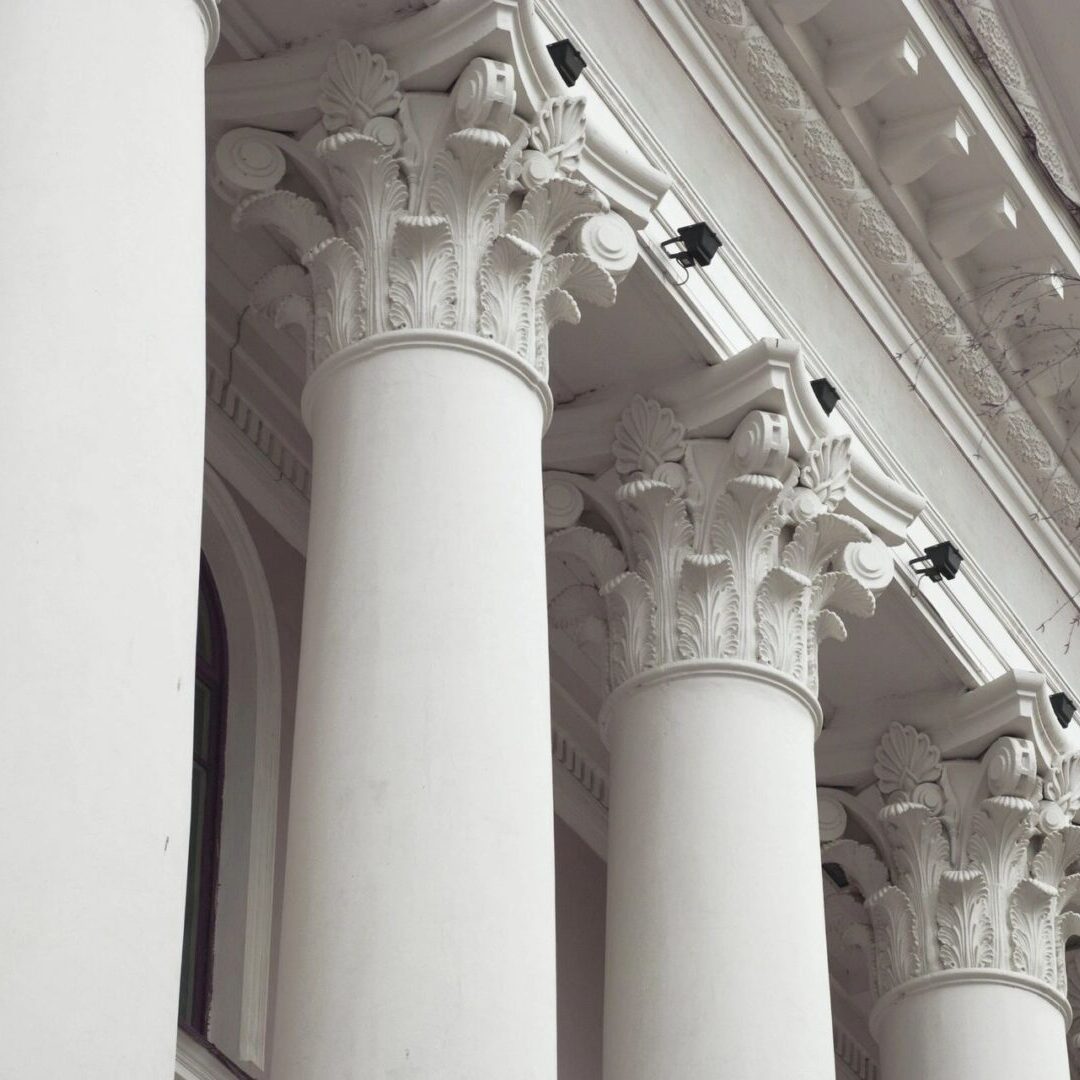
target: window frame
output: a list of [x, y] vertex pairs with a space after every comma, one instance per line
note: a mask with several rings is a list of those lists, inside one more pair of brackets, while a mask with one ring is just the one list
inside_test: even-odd
[[[192, 975], [193, 1023], [179, 1015], [178, 1026], [200, 1040], [208, 1039], [213, 981], [213, 960], [224, 793], [225, 753], [228, 706], [228, 644], [223, 607], [205, 552], [200, 552], [199, 603], [201, 608], [205, 599], [210, 626], [210, 657], [202, 657], [196, 640], [195, 678], [209, 689], [210, 701], [208, 752], [205, 759], [199, 762], [208, 777], [201, 843], [201, 871], [198, 884], [199, 900]], [[196, 745], [193, 715], [193, 776], [198, 749]]]
[[[204, 470], [201, 545], [219, 595], [228, 641], [227, 737], [218, 878], [209, 1034], [204, 1040], [179, 1026], [176, 1076], [184, 1080], [230, 1080], [221, 1060], [255, 1080], [264, 1075], [267, 1051], [272, 970], [276, 948], [274, 933], [280, 907], [279, 846], [284, 844], [284, 830], [279, 828], [279, 796], [282, 785], [283, 724], [286, 716], [285, 671], [285, 644], [279, 637], [278, 613], [263, 561], [248, 521], [218, 467], [230, 463], [206, 460]], [[295, 674], [294, 659], [288, 668]]]

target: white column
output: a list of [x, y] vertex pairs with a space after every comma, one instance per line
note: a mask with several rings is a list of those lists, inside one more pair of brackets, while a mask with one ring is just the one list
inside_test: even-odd
[[[882, 1080], [1012, 1080], [1019, 1075], [1067, 1080], [1070, 1075], [1066, 1035], [1071, 1020], [1063, 944], [1080, 928], [1080, 916], [1072, 911], [1080, 852], [1080, 829], [1069, 822], [1080, 805], [1080, 760], [1049, 761], [1033, 740], [960, 729], [966, 751], [987, 747], [979, 759], [945, 759], [926, 733], [894, 722], [875, 753], [875, 784], [855, 796], [822, 789], [823, 862], [839, 865], [848, 879], [847, 891], [864, 900], [863, 924], [848, 919], [843, 940], [866, 948], [875, 1000], [869, 1026], [878, 1043]], [[1025, 710], [1001, 708], [1006, 731], [1024, 723]], [[851, 820], [856, 836], [873, 838], [877, 850], [844, 835]]]
[[292, 778], [285, 906], [273, 1065], [282, 1075], [429, 1075], [554, 1077], [555, 1015], [552, 812], [540, 453], [547, 391], [510, 353], [473, 336], [407, 331], [374, 337], [322, 364], [307, 387], [305, 409], [315, 448], [296, 744]]
[[[835, 608], [866, 616], [891, 575], [891, 555], [863, 524], [838, 511], [850, 479], [850, 435], [810, 437], [801, 425], [810, 391], [790, 352], [762, 345], [698, 392], [741, 412], [735, 416], [698, 416], [699, 426], [729, 438], [692, 438], [671, 410], [637, 396], [617, 423], [613, 450], [617, 475], [599, 478], [600, 490], [616, 490], [610, 534], [623, 540], [619, 551], [606, 535], [575, 526], [550, 537], [549, 552], [567, 567], [586, 565], [607, 606], [610, 693], [601, 716], [611, 753], [604, 1051], [604, 1080], [654, 1080], [658, 1077], [834, 1078], [829, 993], [814, 791], [814, 743], [822, 721], [816, 698], [818, 640], [845, 632]], [[776, 406], [797, 395], [796, 421], [752, 407], [761, 398]]]
[[[583, 135], [581, 103], [547, 102], [532, 130], [515, 115], [514, 71], [508, 65], [475, 58], [447, 94], [400, 94], [395, 74], [363, 47], [340, 42], [332, 52], [320, 100], [324, 136], [317, 144], [324, 207], [267, 186], [283, 175], [282, 141], [245, 128], [225, 135], [216, 154], [223, 189], [239, 195], [238, 225], [269, 225], [293, 244], [300, 265], [277, 272], [256, 288], [255, 302], [277, 320], [296, 322], [312, 346], [303, 412], [314, 444], [313, 486], [272, 1068], [274, 1075], [554, 1080], [556, 1064], [553, 842], [540, 441], [552, 408], [546, 381], [548, 323], [577, 313], [568, 289], [603, 302], [614, 301], [615, 283], [571, 227], [606, 215], [606, 203], [590, 186], [573, 179]], [[629, 226], [612, 216], [614, 235], [634, 242]]]
[[821, 712], [815, 700], [795, 681], [759, 665], [707, 661], [651, 671], [620, 687], [609, 704], [611, 764], [604, 1068], [609, 1080], [642, 1080], [659, 1077], [785, 1077], [830, 1078], [834, 1076], [824, 923], [821, 905], [812, 747]]
[[882, 1080], [1014, 1080], [1018, 1077], [1038, 1077], [1042, 1080], [1070, 1080], [1066, 1033], [1070, 1017], [1065, 999], [1038, 980], [1004, 972], [962, 971], [937, 973], [909, 983], [875, 1011], [873, 1018]]
[[0, 514], [0, 654], [3, 744], [0, 762], [0, 1012], [2, 1073], [27, 1080], [140, 1078], [163, 1080], [173, 1075], [191, 776], [192, 710], [204, 418], [204, 57], [217, 25], [210, 3], [174, 0], [74, 4], [60, 0], [14, 0], [5, 6], [0, 44], [0, 125], [5, 133], [0, 221], [5, 253], [0, 263], [0, 382], [4, 509]]

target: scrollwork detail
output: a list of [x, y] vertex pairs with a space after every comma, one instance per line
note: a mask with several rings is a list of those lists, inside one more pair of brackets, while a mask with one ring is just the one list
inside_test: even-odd
[[[585, 103], [581, 98], [553, 98], [542, 103], [532, 126], [516, 115], [515, 70], [508, 64], [481, 57], [471, 60], [447, 94], [403, 92], [386, 59], [363, 46], [339, 40], [331, 51], [319, 87], [320, 124], [298, 138], [246, 127], [224, 134], [215, 150], [219, 190], [236, 205], [234, 227], [268, 227], [287, 242], [297, 263], [309, 272], [310, 286], [300, 302], [260, 295], [255, 306], [273, 319], [298, 316], [305, 298], [312, 306], [309, 369], [372, 334], [405, 329], [455, 330], [489, 338], [546, 376], [548, 330], [556, 321], [579, 321], [578, 299], [607, 305], [615, 300], [615, 274], [624, 275], [633, 260], [625, 235], [626, 222], [615, 227], [607, 199], [576, 176], [585, 140]], [[295, 160], [316, 200], [278, 187], [289, 180], [285, 157]]]
[[[1008, 735], [995, 740], [979, 761], [945, 760], [927, 734], [910, 725], [892, 723], [879, 742], [874, 787], [857, 795], [822, 791], [818, 799], [848, 799], [857, 807], [884, 803], [878, 815], [884, 831], [874, 838], [891, 869], [887, 883], [859, 881], [851, 874], [842, 895], [853, 893], [863, 900], [873, 943], [873, 980], [879, 995], [921, 974], [958, 969], [994, 969], [1034, 977], [1062, 994], [1066, 985], [1064, 935], [1080, 923], [1080, 828], [1069, 823], [1045, 829], [1035, 801], [1044, 785], [1058, 799], [1072, 769], [1067, 758], [1048, 767], [1045, 782], [1038, 774], [1033, 743]], [[836, 862], [840, 845], [861, 845], [843, 835], [843, 823], [822, 846], [822, 863]]]
[[[680, 661], [737, 659], [769, 666], [816, 690], [818, 646], [822, 640], [847, 636], [840, 611], [864, 618], [874, 611], [874, 593], [844, 566], [843, 555], [852, 544], [872, 545], [873, 537], [862, 523], [824, 507], [839, 504], [847, 473], [837, 465], [849, 448], [845, 441], [817, 444], [807, 460], [792, 461], [786, 419], [770, 412], [749, 411], [728, 439], [691, 439], [671, 408], [635, 394], [615, 426], [612, 448], [615, 474], [623, 481], [615, 493], [621, 524], [630, 533], [629, 570], [613, 582], [594, 582], [612, 606], [610, 675], [612, 687], [647, 668]], [[829, 489], [824, 499], [805, 489], [815, 499], [816, 513], [795, 515], [789, 495], [802, 476]]]

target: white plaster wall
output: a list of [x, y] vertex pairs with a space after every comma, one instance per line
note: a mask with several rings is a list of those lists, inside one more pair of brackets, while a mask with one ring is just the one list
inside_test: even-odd
[[606, 892], [606, 865], [566, 823], [556, 816], [554, 829], [556, 892], [558, 1066], [558, 1080], [601, 1080]]
[[[961, 451], [911, 390], [905, 376], [813, 250], [790, 211], [782, 205], [683, 70], [633, 0], [560, 0], [559, 7], [588, 51], [605, 70], [711, 208], [713, 216], [825, 358], [846, 395], [857, 404], [946, 521], [959, 547], [979, 564], [1030, 629], [1040, 625], [1068, 599], [1034, 554], [1021, 532], [995, 500], [967, 446]], [[1065, 676], [1080, 686], [1080, 647], [1065, 654], [1071, 610], [1066, 610], [1047, 627], [1042, 642]]]

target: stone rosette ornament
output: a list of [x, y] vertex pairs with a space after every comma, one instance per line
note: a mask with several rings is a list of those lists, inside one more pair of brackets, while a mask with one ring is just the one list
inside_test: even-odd
[[585, 143], [584, 99], [569, 96], [543, 101], [532, 124], [515, 114], [515, 77], [511, 65], [479, 57], [469, 62], [448, 93], [405, 92], [382, 56], [341, 40], [332, 51], [319, 88], [320, 121], [299, 139], [250, 127], [229, 131], [216, 146], [214, 179], [219, 192], [235, 204], [234, 227], [264, 227], [281, 239], [296, 261], [273, 270], [253, 287], [252, 306], [299, 335], [307, 349], [309, 372], [335, 353], [383, 331], [422, 329], [476, 334], [505, 347], [544, 378], [548, 367], [547, 336], [551, 324], [580, 319], [579, 299], [608, 306], [638, 253], [634, 232], [595, 188], [575, 176]]

